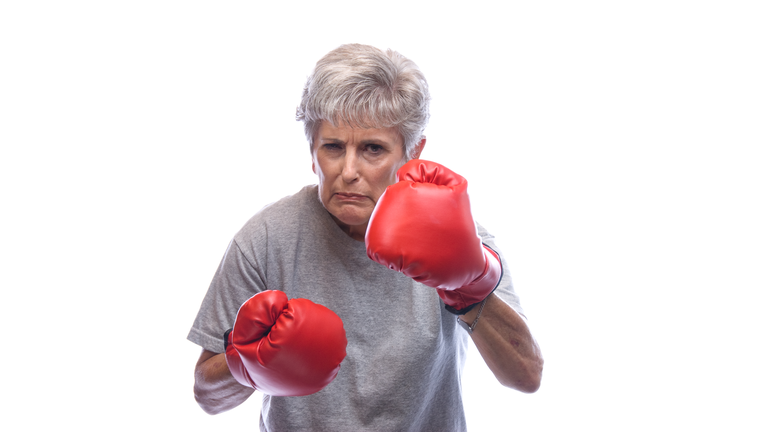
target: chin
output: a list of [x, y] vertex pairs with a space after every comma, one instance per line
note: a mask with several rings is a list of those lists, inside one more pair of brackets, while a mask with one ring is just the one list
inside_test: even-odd
[[369, 222], [369, 217], [356, 217], [352, 218], [338, 218], [339, 220], [340, 221], [346, 225], [351, 226], [358, 226], [365, 225]]
[[370, 218], [371, 214], [370, 212], [359, 212], [339, 211], [339, 212], [331, 213], [342, 223], [349, 226], [356, 226], [363, 225], [367, 224]]

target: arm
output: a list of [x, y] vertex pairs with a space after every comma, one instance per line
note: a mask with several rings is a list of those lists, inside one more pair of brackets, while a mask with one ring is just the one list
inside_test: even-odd
[[[487, 365], [502, 385], [527, 393], [532, 393], [538, 390], [542, 376], [543, 360], [539, 347], [530, 332], [523, 318], [495, 294], [491, 294], [482, 310], [481, 316], [470, 336]], [[477, 316], [480, 306], [475, 306], [472, 310], [458, 318], [471, 325]]]
[[471, 212], [466, 179], [437, 163], [413, 158], [397, 171], [398, 182], [388, 187], [377, 203], [366, 232], [366, 250], [370, 258], [419, 282], [434, 288], [450, 312], [463, 316], [465, 322], [472, 323], [480, 310], [477, 305], [488, 298], [472, 337], [488, 366], [503, 385], [527, 392], [535, 392], [539, 387], [543, 362], [539, 350], [524, 321], [509, 305], [492, 293], [499, 284], [503, 274], [500, 254], [481, 242]]
[[227, 411], [240, 405], [253, 393], [254, 389], [239, 384], [232, 375], [227, 365], [224, 353], [219, 354], [203, 349], [195, 368], [195, 376], [194, 393], [196, 401], [205, 412], [212, 415]]

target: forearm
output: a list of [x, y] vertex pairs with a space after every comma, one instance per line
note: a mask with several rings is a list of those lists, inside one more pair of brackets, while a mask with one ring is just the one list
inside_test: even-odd
[[194, 395], [197, 402], [204, 411], [209, 414], [217, 414], [231, 409], [241, 404], [255, 391], [251, 388], [244, 386], [237, 382], [229, 371], [224, 354], [218, 354], [204, 350], [197, 364], [195, 371]]
[[[491, 294], [482, 311], [481, 316], [471, 336], [481, 355], [488, 366], [502, 385], [528, 393], [534, 392], [539, 389], [543, 367], [543, 359], [539, 348], [523, 318], [495, 294]], [[480, 308], [476, 307], [459, 319], [471, 324], [474, 320]]]

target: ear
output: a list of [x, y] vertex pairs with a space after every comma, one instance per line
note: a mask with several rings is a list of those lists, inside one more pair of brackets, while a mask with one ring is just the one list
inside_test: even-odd
[[313, 158], [312, 165], [312, 170], [314, 174], [317, 174], [315, 166], [315, 162]]
[[418, 144], [414, 147], [412, 155], [412, 159], [419, 159], [422, 152], [426, 144], [426, 137], [422, 137]]

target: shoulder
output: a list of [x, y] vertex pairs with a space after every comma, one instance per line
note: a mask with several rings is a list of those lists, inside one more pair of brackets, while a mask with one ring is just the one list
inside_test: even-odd
[[283, 198], [267, 205], [250, 218], [237, 234], [235, 238], [240, 240], [251, 237], [267, 229], [274, 230], [290, 230], [295, 228], [303, 218], [313, 211], [313, 200], [317, 200], [317, 185], [310, 185], [303, 188], [295, 194]]
[[318, 206], [322, 208], [322, 204], [318, 202], [317, 185], [311, 185], [303, 188], [295, 194], [281, 199], [265, 206], [249, 219], [235, 235], [233, 241], [245, 256], [255, 264], [265, 257], [268, 250], [281, 250], [283, 245], [296, 242], [308, 221], [317, 219]]
[[475, 222], [478, 235], [484, 240], [487, 239], [493, 239], [494, 237], [490, 232], [477, 222]]

